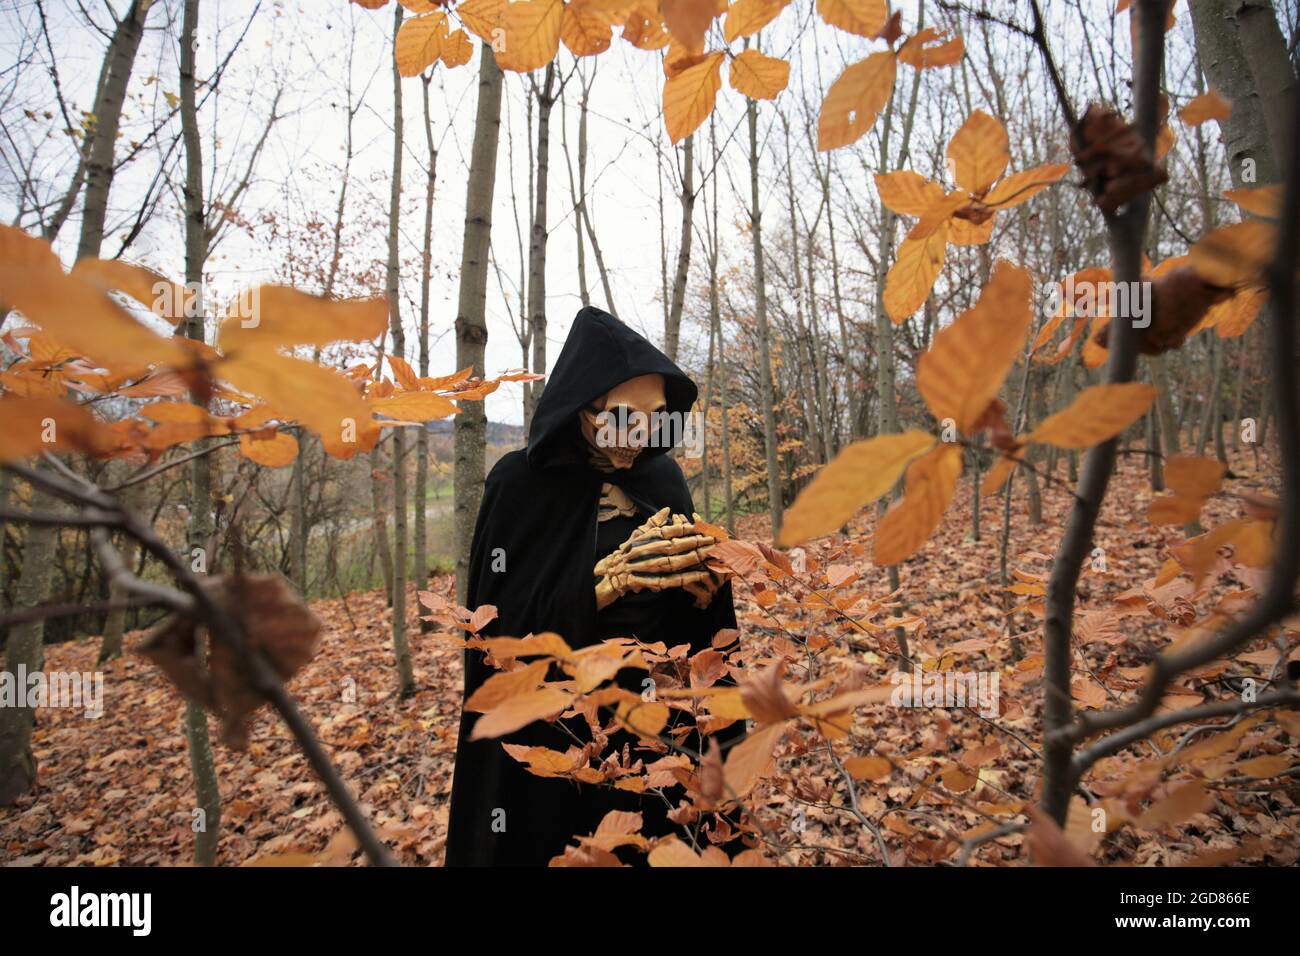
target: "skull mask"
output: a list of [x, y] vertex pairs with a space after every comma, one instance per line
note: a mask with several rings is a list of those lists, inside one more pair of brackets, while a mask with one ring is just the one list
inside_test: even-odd
[[582, 434], [593, 451], [593, 457], [606, 462], [615, 469], [630, 469], [641, 452], [650, 443], [657, 419], [667, 408], [664, 376], [655, 372], [634, 377], [621, 383], [580, 410], [579, 417]]

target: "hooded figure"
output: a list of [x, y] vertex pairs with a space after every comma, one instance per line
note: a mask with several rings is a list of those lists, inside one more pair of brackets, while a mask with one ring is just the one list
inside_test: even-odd
[[[680, 558], [687, 570], [668, 576], [673, 586], [635, 587], [614, 573], [602, 578], [597, 567], [621, 556], [619, 547], [670, 513], [689, 523], [694, 505], [680, 466], [667, 452], [671, 443], [658, 434], [632, 454], [615, 447], [605, 456], [592, 443], [592, 426], [608, 395], [658, 395], [669, 422], [685, 420], [698, 394], [695, 384], [656, 347], [605, 310], [585, 306], [575, 320], [533, 416], [527, 448], [505, 454], [488, 474], [470, 552], [467, 606], [496, 605], [499, 614], [478, 635], [520, 637], [555, 631], [575, 650], [620, 635], [671, 647], [689, 643], [690, 655], [709, 647], [718, 630], [737, 626], [730, 582], [716, 579], [701, 588], [701, 567], [690, 554]], [[463, 708], [456, 753], [444, 865], [546, 865], [578, 836], [592, 833], [606, 813], [615, 809], [643, 813], [643, 834], [660, 837], [678, 829], [667, 819], [665, 802], [659, 795], [537, 776], [503, 750], [504, 743], [546, 747], [562, 753], [591, 739], [583, 717], [533, 722], [503, 737], [469, 740], [479, 714]], [[482, 650], [466, 647], [464, 701], [497, 669], [485, 662]], [[605, 756], [629, 746], [631, 761], [660, 759], [630, 731], [612, 732]], [[616, 683], [640, 693], [645, 670], [623, 669]], [[743, 721], [713, 734], [724, 747], [744, 730]], [[694, 730], [677, 740], [699, 751], [705, 744]], [[669, 726], [689, 721], [689, 715], [673, 709]], [[619, 859], [640, 862], [628, 847]]]

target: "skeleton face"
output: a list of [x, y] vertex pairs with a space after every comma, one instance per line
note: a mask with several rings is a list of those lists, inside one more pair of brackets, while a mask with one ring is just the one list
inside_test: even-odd
[[579, 412], [580, 425], [587, 442], [619, 470], [631, 468], [640, 452], [649, 443], [653, 416], [666, 410], [665, 384], [662, 374], [652, 373], [634, 377], [618, 385]]

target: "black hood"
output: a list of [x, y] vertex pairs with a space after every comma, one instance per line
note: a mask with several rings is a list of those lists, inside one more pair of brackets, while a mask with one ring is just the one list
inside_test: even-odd
[[[534, 414], [528, 438], [527, 457], [533, 467], [586, 462], [587, 456], [576, 413], [597, 397], [633, 377], [654, 373], [664, 375], [667, 410], [675, 414], [670, 421], [681, 423], [699, 394], [695, 383], [658, 348], [613, 315], [592, 305], [579, 310]], [[668, 451], [668, 444], [661, 442], [643, 449], [633, 470], [648, 459]], [[680, 440], [680, 423], [674, 434]]]

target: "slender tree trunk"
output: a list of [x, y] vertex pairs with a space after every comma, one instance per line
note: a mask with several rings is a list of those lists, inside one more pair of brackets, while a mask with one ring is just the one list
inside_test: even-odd
[[298, 440], [298, 451], [294, 458], [289, 493], [290, 525], [288, 542], [290, 577], [295, 588], [305, 597], [307, 593], [306, 540], [306, 500], [305, 475], [306, 434], [301, 433]]
[[82, 229], [76, 258], [98, 257], [103, 242], [109, 196], [114, 175], [115, 151], [122, 110], [134, 63], [143, 33], [144, 23], [154, 0], [134, 0], [117, 25], [107, 53], [107, 74], [94, 107], [93, 130], [87, 153]]
[[759, 152], [757, 107], [754, 99], [747, 99], [747, 116], [750, 146], [749, 158], [751, 194], [750, 215], [754, 262], [754, 281], [756, 300], [755, 314], [759, 346], [760, 378], [760, 398], [763, 408], [764, 437], [771, 530], [773, 541], [779, 535], [783, 510], [782, 485], [777, 458], [778, 453], [774, 405], [775, 399], [772, 377], [767, 311], [764, 254], [762, 243], [762, 210], [759, 187]]
[[383, 486], [385, 472], [383, 450], [384, 443], [382, 442], [370, 452], [371, 473], [370, 478], [372, 513], [372, 527], [385, 589], [387, 606], [391, 608], [393, 604], [394, 583], [393, 574], [393, 554], [388, 531], [388, 517]]
[[[717, 355], [718, 396], [720, 414], [720, 441], [721, 449], [725, 528], [734, 536], [734, 508], [733, 481], [730, 450], [728, 384], [725, 343], [721, 323], [718, 274], [718, 257], [721, 240], [719, 226], [718, 176], [714, 175], [712, 179], [712, 197], [710, 205], [711, 230], [710, 269], [710, 321], [712, 338], [716, 341]], [[710, 151], [713, 161], [713, 168], [717, 170], [719, 154], [716, 138], [716, 120], [710, 116]]]
[[1222, 363], [1224, 350], [1222, 341], [1212, 336], [1206, 341], [1212, 354], [1210, 392], [1203, 407], [1197, 446], [1197, 455], [1202, 456], [1206, 447], [1216, 431], [1219, 436], [1215, 439], [1216, 449], [1221, 442], [1222, 435], [1220, 401], [1220, 395], [1222, 387], [1223, 367]]
[[1233, 450], [1241, 450], [1242, 420], [1245, 408], [1246, 382], [1246, 370], [1249, 358], [1249, 344], [1252, 327], [1240, 339], [1236, 352], [1237, 374], [1233, 395], [1234, 399], [1234, 409], [1229, 423]]
[[665, 353], [673, 362], [677, 361], [681, 326], [691, 258], [693, 212], [695, 200], [694, 177], [694, 133], [686, 138], [683, 151], [683, 178], [681, 198], [681, 221], [677, 262], [672, 290], [671, 305], [667, 316], [665, 328]]
[[[121, 656], [127, 613], [125, 606], [109, 610], [106, 618], [97, 663], [102, 664]], [[118, 497], [125, 508], [131, 511], [138, 511], [144, 503], [142, 497], [146, 484], [142, 482], [128, 486]], [[134, 567], [140, 550], [136, 539], [124, 534], [119, 550], [125, 567]], [[128, 597], [128, 591], [115, 581], [110, 587], [108, 596], [111, 601], [121, 601]]]
[[[394, 429], [393, 468], [394, 537], [392, 569], [392, 636], [400, 697], [407, 697], [415, 691], [406, 618], [406, 586], [408, 578], [408, 494], [406, 478], [406, 459], [407, 427], [401, 426]], [[394, 102], [394, 136], [389, 219], [386, 282], [394, 354], [404, 360], [406, 356], [405, 333], [401, 317], [399, 237], [404, 138], [401, 76], [394, 57], [392, 67]], [[399, 4], [394, 6], [394, 38], [401, 26], [404, 10]]]
[[[198, 342], [205, 341], [203, 273], [208, 253], [209, 234], [207, 229], [203, 183], [202, 145], [198, 122], [195, 53], [200, 0], [184, 0], [180, 56], [180, 106], [185, 158], [185, 248], [187, 295], [186, 336]], [[214, 764], [207, 713], [199, 703], [187, 698], [184, 722], [199, 813], [195, 821], [195, 865], [214, 866], [220, 833], [221, 799]], [[190, 471], [190, 525], [188, 538], [192, 562], [205, 573], [213, 566], [215, 541], [212, 520], [211, 457], [201, 454], [193, 460]], [[201, 666], [206, 666], [207, 635], [198, 649]], [[202, 439], [195, 444], [201, 449], [206, 443]]]
[[[426, 72], [423, 76], [422, 99], [428, 168], [426, 186], [421, 282], [421, 300], [419, 354], [419, 374], [423, 377], [429, 374], [430, 294], [431, 274], [433, 211], [436, 185], [437, 151], [433, 138], [429, 92], [432, 75]], [[427, 588], [430, 574], [427, 512], [429, 501], [429, 452], [428, 427], [421, 427], [417, 433], [416, 488], [415, 492], [414, 575], [417, 589]], [[432, 629], [432, 622], [421, 620], [421, 631]]]
[[[555, 98], [553, 90], [555, 78], [555, 63], [547, 64], [543, 87], [536, 92], [538, 104], [538, 132], [535, 205], [530, 234], [528, 290], [528, 321], [532, 338], [532, 371], [545, 375], [547, 361], [546, 267], [548, 234], [547, 224], [549, 171], [550, 121]], [[544, 380], [526, 383], [527, 402], [525, 421], [525, 434], [529, 430], [533, 416], [544, 389]]]
[[592, 83], [594, 82], [595, 66], [593, 62], [592, 76], [584, 79], [582, 96], [580, 102], [578, 145], [579, 165], [578, 190], [580, 199], [577, 209], [595, 258], [600, 276], [606, 303], [606, 311], [618, 315], [612, 291], [612, 286], [601, 248], [592, 221], [590, 206], [586, 193], [588, 146], [588, 119], [589, 113], [588, 102]]
[[[24, 695], [14, 706], [0, 707], [0, 806], [8, 806], [35, 787], [37, 764], [30, 744], [36, 711], [27, 705]], [[22, 568], [17, 584], [15, 608], [37, 607], [46, 600], [51, 578], [56, 530], [54, 526], [31, 525], [27, 528]], [[9, 627], [4, 659], [5, 680], [15, 687], [26, 689], [26, 680], [19, 680], [20, 674], [31, 674], [43, 669], [43, 618]], [[32, 511], [48, 511], [57, 505], [50, 496], [33, 487], [31, 501]]]
[[[1075, 720], [1071, 692], [1073, 619], [1078, 579], [1084, 560], [1091, 550], [1095, 525], [1114, 469], [1118, 436], [1089, 449], [1048, 582], [1044, 631], [1044, 728], [1042, 808], [1061, 827], [1065, 826], [1070, 799], [1077, 783], [1072, 765], [1073, 746], [1059, 735]], [[1138, 0], [1134, 7], [1138, 48], [1134, 59], [1133, 82], [1135, 102], [1134, 126], [1149, 150], [1154, 146], [1158, 124], [1157, 100], [1164, 53], [1166, 4], [1157, 0]], [[1123, 212], [1108, 222], [1112, 274], [1118, 283], [1139, 282], [1151, 200], [1147, 193], [1129, 202]], [[1132, 323], [1116, 322], [1113, 326], [1105, 378], [1108, 383], [1122, 383], [1134, 380], [1141, 333]]]
[[[896, 215], [885, 206], [881, 211], [882, 221], [876, 275], [876, 313], [878, 418], [877, 434], [891, 434], [899, 431], [896, 392], [896, 379], [892, 321], [884, 308], [883, 293], [887, 271], [893, 257]], [[906, 162], [919, 92], [919, 72], [914, 78], [904, 122], [899, 161], [900, 167]], [[894, 114], [892, 100], [886, 111], [881, 143], [880, 174], [887, 173], [890, 169], [889, 146]], [[905, 631], [900, 627], [894, 631], [898, 647], [900, 669], [908, 673], [912, 671], [910, 650]], [[896, 590], [902, 585], [898, 565], [889, 565], [888, 574], [891, 589]], [[883, 496], [877, 504], [877, 517], [883, 517], [889, 505]], [[897, 484], [893, 496], [897, 496]]]
[[[485, 310], [488, 260], [502, 93], [502, 74], [490, 45], [481, 44], [478, 101], [468, 180], [456, 333], [457, 339], [457, 367], [473, 366], [475, 374], [483, 375], [485, 349], [488, 337]], [[455, 418], [454, 508], [457, 596], [462, 605], [466, 600], [470, 546], [483, 490], [486, 420], [482, 402], [469, 402]]]
[[[291, 522], [292, 566], [300, 568], [301, 580], [295, 579], [295, 584], [305, 598], [309, 583], [309, 544], [312, 533], [311, 516], [307, 506], [307, 482], [310, 450], [319, 440], [304, 430], [298, 435], [298, 448], [294, 468], [295, 497]], [[353, 101], [350, 77], [346, 85], [346, 110], [344, 160], [331, 240], [331, 252], [322, 294], [328, 299], [334, 294], [342, 253], [342, 235], [349, 189], [351, 164], [354, 154], [353, 125], [358, 106]], [[326, 564], [331, 571], [336, 570], [336, 556], [326, 548]], [[337, 573], [327, 575], [322, 573], [321, 580], [334, 580], [337, 584]], [[313, 361], [319, 361], [321, 351], [319, 347], [314, 350]]]
[[1148, 455], [1149, 463], [1149, 473], [1152, 492], [1162, 492], [1165, 488], [1163, 466], [1163, 459], [1161, 453], [1161, 430], [1160, 417], [1157, 409], [1152, 409], [1146, 414], [1147, 424], [1147, 449], [1152, 453]]

